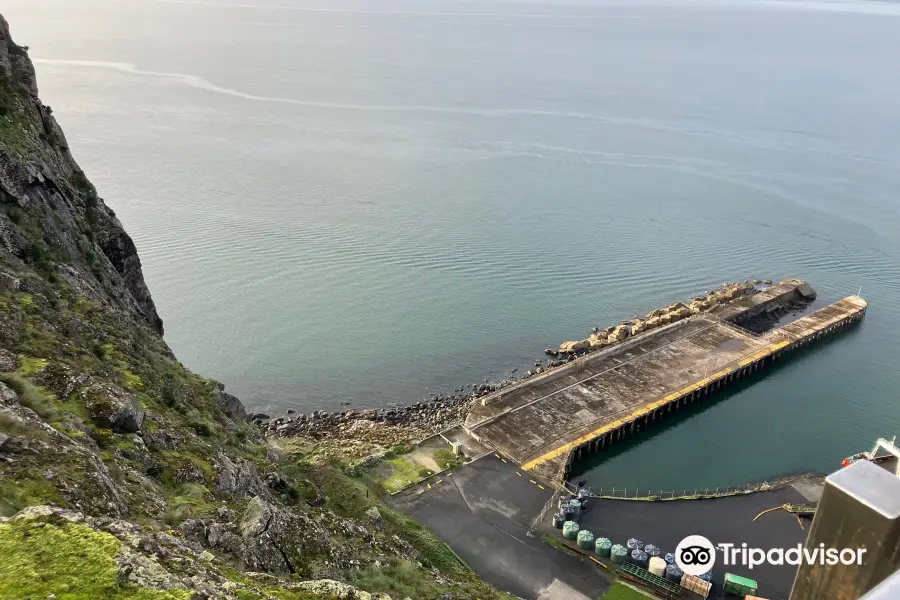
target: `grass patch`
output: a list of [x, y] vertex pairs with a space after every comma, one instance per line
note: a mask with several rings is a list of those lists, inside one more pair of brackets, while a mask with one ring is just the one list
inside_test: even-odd
[[58, 419], [59, 415], [59, 411], [53, 403], [53, 397], [41, 388], [32, 384], [19, 374], [0, 374], [0, 380], [18, 395], [20, 403], [32, 410], [47, 421], [54, 421]]
[[389, 459], [407, 454], [412, 451], [413, 447], [409, 444], [405, 443], [398, 443], [390, 448], [384, 455], [384, 459]]
[[543, 541], [556, 548], [574, 555], [581, 555], [576, 551], [567, 545], [559, 540], [547, 535], [541, 535], [540, 537]]
[[121, 368], [120, 371], [124, 387], [132, 391], [139, 391], [143, 389], [143, 381], [141, 377], [133, 373], [127, 368]]
[[383, 480], [381, 483], [382, 488], [389, 493], [395, 492], [412, 483], [422, 479], [421, 470], [421, 466], [403, 457], [395, 457], [386, 461], [393, 469], [393, 474]]
[[653, 598], [653, 596], [639, 592], [632, 588], [620, 582], [616, 582], [601, 598], [601, 600], [646, 600], [647, 597]]
[[29, 521], [17, 521], [0, 525], [0, 584], [0, 597], [26, 599], [64, 598], [68, 600], [93, 600], [99, 598], [111, 600], [189, 600], [194, 592], [186, 590], [160, 591], [132, 586], [118, 586], [115, 556], [122, 544], [111, 535], [95, 531], [83, 525], [48, 520], [45, 524]]
[[[13, 515], [28, 506], [51, 503], [59, 505], [65, 504], [57, 489], [45, 479], [40, 477], [35, 479], [26, 478], [15, 480], [11, 477], [5, 477], [0, 483], [0, 516], [8, 517]], [[0, 595], [0, 599], [7, 596]]]
[[168, 450], [158, 453], [164, 464], [161, 479], [165, 487], [176, 492], [176, 494], [182, 490], [182, 484], [176, 480], [178, 471], [183, 468], [191, 466], [197, 467], [203, 474], [204, 481], [208, 484], [214, 480], [214, 469], [210, 463], [189, 451], [181, 451]]
[[450, 450], [444, 448], [440, 448], [434, 452], [433, 457], [434, 459], [441, 469], [453, 468], [457, 468], [465, 463], [465, 458], [462, 454], [456, 455]]
[[5, 414], [0, 414], [0, 432], [10, 436], [14, 436], [25, 435], [32, 439], [37, 439], [44, 442], [50, 442], [50, 435], [41, 428], [29, 426]]
[[77, 296], [71, 307], [80, 315], [87, 316], [97, 308], [97, 305], [83, 296]]
[[197, 484], [187, 483], [180, 486], [176, 494], [169, 502], [169, 507], [163, 517], [164, 521], [171, 526], [176, 526], [185, 520], [192, 517], [210, 513], [219, 506], [205, 486]]
[[348, 576], [348, 582], [365, 591], [387, 593], [393, 598], [423, 598], [432, 596], [435, 592], [434, 585], [431, 581], [423, 579], [416, 564], [406, 559], [392, 558], [389, 563], [378, 568], [370, 567], [362, 570], [351, 572]]
[[208, 414], [196, 409], [192, 409], [187, 412], [186, 417], [188, 426], [193, 429], [196, 434], [205, 437], [219, 437], [221, 433], [222, 429], [221, 425], [208, 416]]
[[19, 360], [21, 364], [16, 372], [24, 377], [29, 377], [34, 375], [47, 366], [48, 361], [44, 359], [34, 358], [27, 357]]
[[81, 429], [87, 414], [83, 405], [70, 401], [61, 401], [42, 387], [36, 386], [17, 373], [0, 374], [0, 380], [4, 383], [18, 395], [20, 403], [35, 412], [46, 422], [59, 431], [71, 437], [81, 437], [83, 433]]

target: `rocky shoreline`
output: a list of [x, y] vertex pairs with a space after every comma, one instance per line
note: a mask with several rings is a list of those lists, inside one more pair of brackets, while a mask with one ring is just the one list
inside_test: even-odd
[[[434, 398], [431, 402], [419, 402], [409, 405], [378, 409], [351, 409], [336, 412], [314, 411], [308, 415], [301, 412], [288, 411], [286, 415], [269, 419], [263, 414], [252, 414], [248, 417], [269, 436], [282, 437], [304, 436], [317, 440], [336, 436], [345, 438], [347, 433], [357, 435], [373, 430], [386, 430], [404, 428], [423, 434], [430, 434], [453, 426], [462, 421], [476, 399], [476, 394]], [[477, 394], [483, 395], [501, 387], [499, 384], [492, 384]]]
[[396, 404], [386, 408], [353, 408], [341, 411], [315, 410], [308, 414], [289, 409], [285, 415], [274, 417], [261, 413], [250, 413], [247, 418], [263, 431], [264, 435], [279, 438], [302, 437], [318, 441], [332, 439], [356, 440], [388, 447], [394, 444], [418, 440], [460, 424], [477, 399], [526, 379], [571, 362], [579, 357], [615, 344], [635, 335], [705, 312], [713, 312], [720, 305], [760, 290], [772, 284], [771, 280], [754, 280], [727, 283], [685, 303], [678, 302], [652, 311], [642, 318], [636, 317], [604, 329], [594, 328], [592, 335], [583, 340], [563, 342], [558, 350], [548, 349], [544, 352], [552, 357], [546, 361], [536, 361], [533, 368], [528, 370], [518, 378], [514, 376], [495, 382], [474, 383], [459, 388], [449, 395], [440, 394], [432, 398], [407, 405]]

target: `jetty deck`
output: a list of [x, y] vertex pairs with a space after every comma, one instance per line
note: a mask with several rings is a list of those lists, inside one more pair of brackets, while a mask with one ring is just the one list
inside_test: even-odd
[[793, 280], [727, 304], [715, 313], [703, 313], [632, 338], [610, 348], [593, 353], [485, 397], [468, 415], [464, 426], [469, 433], [546, 481], [562, 480], [570, 463], [581, 451], [602, 449], [621, 437], [642, 430], [650, 422], [729, 383], [834, 330], [861, 319], [867, 303], [859, 297], [849, 297], [758, 336], [733, 324], [728, 319], [764, 308], [766, 304], [790, 296], [805, 281]]

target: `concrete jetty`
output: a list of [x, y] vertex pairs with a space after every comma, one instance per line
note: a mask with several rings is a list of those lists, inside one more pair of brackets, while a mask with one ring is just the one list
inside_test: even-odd
[[482, 398], [465, 419], [465, 430], [477, 440], [497, 450], [545, 481], [562, 482], [570, 466], [583, 452], [603, 449], [621, 438], [641, 431], [654, 421], [782, 358], [786, 354], [862, 319], [868, 303], [856, 296], [848, 297], [788, 323], [758, 334], [738, 325], [768, 312], [814, 295], [806, 281], [791, 279], [720, 306], [714, 312], [704, 313], [635, 336], [612, 347], [595, 352]]

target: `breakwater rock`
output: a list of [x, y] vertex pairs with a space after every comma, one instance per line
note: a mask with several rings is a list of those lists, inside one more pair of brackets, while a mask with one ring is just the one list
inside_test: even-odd
[[772, 280], [747, 280], [743, 282], [726, 282], [720, 287], [711, 290], [686, 302], [677, 302], [662, 308], [653, 310], [643, 317], [635, 317], [604, 329], [594, 328], [592, 334], [586, 339], [562, 342], [558, 349], [546, 349], [545, 354], [562, 358], [577, 356], [619, 343], [633, 336], [706, 312], [714, 312], [719, 306], [760, 290], [764, 286], [772, 285]]

